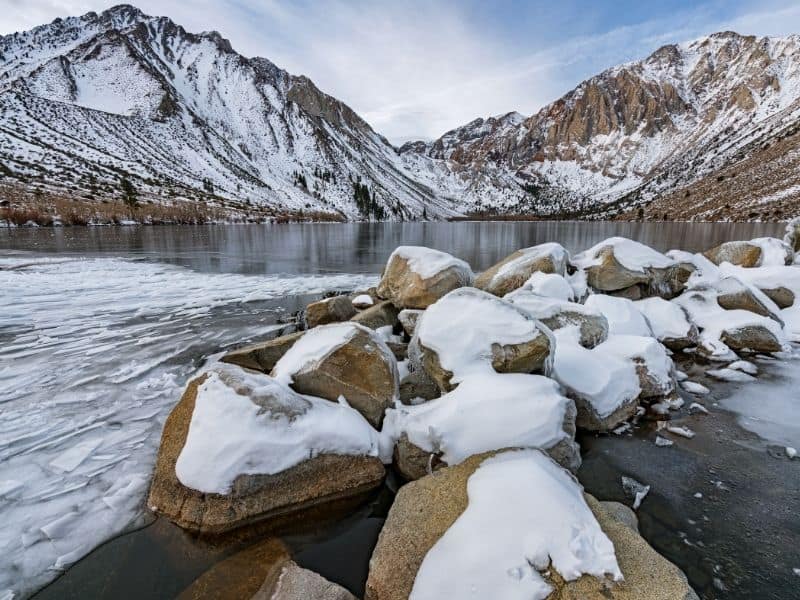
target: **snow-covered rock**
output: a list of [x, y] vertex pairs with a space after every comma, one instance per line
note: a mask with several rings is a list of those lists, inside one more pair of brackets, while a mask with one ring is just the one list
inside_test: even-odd
[[219, 359], [223, 362], [233, 364], [250, 369], [270, 373], [280, 358], [305, 334], [301, 331], [280, 336], [267, 341], [248, 345], [228, 352]]
[[285, 353], [272, 370], [273, 377], [298, 392], [338, 402], [340, 397], [357, 410], [375, 427], [379, 429], [386, 409], [398, 399], [399, 374], [395, 357], [380, 334], [359, 324], [347, 322], [320, 326], [308, 331]]
[[727, 361], [737, 359], [734, 351], [777, 352], [784, 348], [787, 338], [781, 326], [772, 319], [743, 310], [724, 310], [717, 302], [717, 294], [715, 290], [706, 288], [688, 291], [673, 301], [687, 310], [691, 319], [701, 330], [698, 347], [698, 351], [713, 360]]
[[580, 344], [587, 348], [592, 348], [607, 338], [609, 328], [608, 321], [604, 315], [590, 306], [536, 295], [525, 289], [518, 289], [503, 298], [529, 313], [543, 324], [554, 331], [563, 327], [578, 326], [580, 333]]
[[641, 392], [640, 380], [633, 361], [597, 351], [597, 348], [590, 350], [580, 345], [580, 335], [576, 326], [563, 328], [555, 332], [556, 348], [553, 369], [553, 376], [567, 391], [568, 396], [575, 400], [577, 409], [577, 425], [585, 429], [600, 431], [610, 431], [633, 415], [638, 405], [637, 400]]
[[747, 268], [766, 266], [780, 266], [792, 264], [793, 254], [791, 247], [785, 241], [775, 238], [758, 238], [748, 241], [730, 241], [705, 251], [704, 255], [716, 265], [720, 265], [725, 262]]
[[573, 402], [562, 395], [556, 382], [543, 376], [516, 373], [469, 375], [455, 389], [434, 400], [413, 406], [398, 407], [387, 412], [382, 434], [396, 441], [394, 456], [400, 472], [408, 479], [423, 477], [431, 466], [458, 464], [470, 456], [488, 451], [509, 448], [539, 448], [545, 450], [562, 466], [574, 471], [580, 466], [580, 452], [574, 440], [575, 428], [575, 407]]
[[535, 272], [564, 275], [568, 258], [568, 254], [561, 244], [553, 243], [547, 243], [516, 251], [496, 264], [479, 274], [475, 281], [475, 287], [498, 296], [503, 296], [525, 284]]
[[274, 378], [228, 365], [221, 365], [191, 382], [165, 424], [147, 506], [183, 527], [204, 532], [216, 533], [327, 501], [330, 497], [345, 497], [379, 485], [383, 477], [378, 434], [357, 411], [343, 404], [299, 395]]
[[306, 327], [311, 328], [326, 324], [344, 321], [348, 320], [356, 314], [356, 310], [353, 303], [347, 296], [339, 295], [312, 303], [307, 306], [304, 313], [304, 318]]
[[583, 252], [572, 257], [571, 262], [574, 266], [586, 273], [588, 285], [600, 292], [611, 292], [634, 299], [655, 294], [671, 297], [679, 294], [690, 274], [688, 266], [681, 264], [645, 245], [626, 238], [614, 237], [603, 241]]
[[596, 347], [593, 352], [601, 356], [608, 355], [631, 361], [635, 364], [641, 390], [639, 398], [651, 398], [664, 396], [675, 390], [675, 381], [672, 375], [673, 365], [672, 361], [667, 354], [665, 347], [654, 338], [634, 335], [611, 335], [606, 341]]
[[368, 308], [374, 305], [374, 299], [368, 294], [360, 294], [352, 298], [351, 302], [354, 308], [361, 310]]
[[678, 351], [697, 344], [698, 329], [689, 319], [685, 310], [678, 305], [659, 297], [653, 297], [634, 302], [636, 309], [643, 314], [651, 328], [655, 338], [672, 350]]
[[450, 293], [428, 308], [419, 320], [410, 352], [411, 360], [423, 368], [444, 392], [451, 390], [469, 375], [499, 372], [541, 373], [548, 374], [551, 366], [554, 341], [551, 332], [528, 313], [512, 304], [475, 288], [461, 288]]
[[[606, 510], [603, 504], [583, 493], [577, 481], [538, 450], [519, 450], [500, 453], [490, 458], [482, 454], [403, 486], [395, 499], [372, 556], [365, 594], [366, 600], [405, 600], [409, 598], [508, 598], [543, 599], [548, 597], [622, 600], [626, 598], [643, 598], [697, 600], [683, 574], [646, 544], [631, 525], [629, 511], [621, 518], [618, 510]], [[480, 551], [476, 552], [475, 537], [481, 538]]]
[[746, 310], [762, 316], [769, 317], [783, 325], [779, 315], [780, 311], [777, 305], [755, 286], [746, 285], [735, 277], [725, 276], [720, 278], [715, 287], [718, 292], [717, 301], [720, 306], [728, 310]]
[[423, 311], [418, 309], [404, 309], [398, 313], [398, 319], [405, 333], [410, 337], [414, 335], [417, 323], [420, 317], [423, 313]]
[[535, 272], [526, 282], [522, 288], [540, 296], [558, 299], [565, 301], [570, 301], [574, 300], [574, 292], [572, 287], [562, 275], [551, 273]]
[[474, 276], [470, 267], [467, 263], [444, 252], [425, 247], [411, 246], [399, 246], [390, 256], [376, 292], [382, 297], [392, 301], [395, 306], [401, 309], [424, 309], [454, 289], [472, 285]]
[[647, 320], [634, 302], [625, 298], [619, 298], [602, 294], [593, 294], [585, 301], [585, 306], [604, 315], [608, 322], [610, 335], [625, 335], [652, 336], [653, 332]]

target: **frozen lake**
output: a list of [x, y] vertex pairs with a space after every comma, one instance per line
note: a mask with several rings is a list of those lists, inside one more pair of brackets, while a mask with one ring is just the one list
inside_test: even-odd
[[[555, 240], [575, 252], [615, 234], [630, 237], [663, 251], [673, 248], [700, 251], [721, 241], [782, 234], [782, 224], [507, 223], [391, 224], [96, 228], [0, 230], [0, 522], [0, 599], [26, 597], [103, 542], [142, 522], [144, 498], [163, 422], [188, 378], [210, 356], [236, 344], [263, 338], [282, 326], [280, 322], [323, 292], [372, 286], [391, 251], [399, 244], [427, 245], [454, 253], [480, 270], [518, 248]], [[731, 397], [720, 402], [741, 414], [741, 424], [771, 443], [785, 445], [797, 439], [798, 407], [787, 400], [798, 383], [798, 360], [783, 367], [765, 368], [769, 379], [752, 385], [732, 386]], [[753, 391], [764, 400], [755, 405], [747, 399]]]

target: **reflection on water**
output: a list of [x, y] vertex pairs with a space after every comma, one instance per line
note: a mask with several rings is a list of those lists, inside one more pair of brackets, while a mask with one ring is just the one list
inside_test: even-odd
[[[6, 586], [27, 593], [57, 573], [44, 567], [70, 564], [113, 533], [125, 529], [128, 516], [139, 513], [161, 426], [184, 381], [204, 356], [261, 333], [325, 288], [352, 289], [369, 285], [397, 245], [424, 245], [454, 253], [480, 271], [516, 249], [556, 240], [575, 253], [613, 235], [629, 237], [663, 251], [673, 248], [700, 251], [727, 240], [782, 235], [782, 224], [727, 224], [568, 222], [503, 223], [442, 223], [246, 226], [113, 227], [0, 230], [0, 302], [4, 310], [0, 322], [0, 407], [0, 480], [20, 485], [0, 499], [0, 514], [8, 518], [0, 537], [0, 599]], [[172, 553], [156, 527], [103, 546], [42, 594], [48, 598], [82, 597], [120, 597], [119, 590], [130, 589], [130, 597], [152, 597], [153, 584], [167, 598], [221, 556], [196, 548], [185, 535], [171, 531], [181, 550]], [[380, 511], [316, 538], [301, 537], [289, 540], [298, 562], [356, 591], [366, 576], [366, 562], [384, 513]], [[687, 569], [696, 587], [713, 570]], [[670, 498], [670, 510], [680, 515], [682, 497], [693, 498], [688, 488], [681, 498]], [[684, 458], [670, 476], [681, 477], [693, 460]], [[724, 526], [706, 541], [724, 538], [731, 531]], [[610, 456], [629, 467], [616, 446]], [[670, 557], [686, 569], [680, 551]], [[602, 438], [598, 445], [615, 444], [616, 438]], [[774, 552], [779, 555], [787, 545], [781, 541]], [[719, 555], [736, 556], [727, 546]], [[640, 447], [631, 462], [641, 461]], [[39, 533], [44, 522], [49, 536]], [[156, 584], [171, 579], [172, 587]], [[739, 477], [746, 481], [751, 468]]]
[[663, 251], [675, 248], [699, 252], [727, 240], [783, 235], [784, 225], [779, 223], [648, 223], [614, 222], [490, 222], [416, 223], [376, 223], [221, 226], [104, 227], [28, 229], [0, 229], [0, 248], [89, 255], [95, 254], [136, 255], [181, 265], [202, 271], [249, 274], [346, 272], [353, 273], [379, 273], [391, 251], [398, 245], [423, 245], [450, 252], [467, 261], [477, 270], [485, 268], [514, 250], [546, 242], [560, 241], [570, 252], [578, 252], [608, 237], [617, 235], [631, 238]]

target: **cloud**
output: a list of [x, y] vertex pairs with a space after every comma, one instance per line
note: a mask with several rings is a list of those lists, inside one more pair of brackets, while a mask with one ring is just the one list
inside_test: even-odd
[[[800, 6], [787, 1], [722, 3], [712, 0], [699, 5], [675, 0], [676, 9], [662, 12], [660, 17], [620, 25], [623, 15], [610, 6], [591, 4], [581, 13], [580, 2], [567, 0], [564, 9], [576, 13], [574, 28], [557, 9], [539, 10], [533, 3], [485, 5], [481, 3], [412, 0], [404, 2], [349, 0], [140, 0], [137, 5], [150, 14], [165, 14], [191, 31], [217, 29], [243, 54], [264, 56], [292, 73], [308, 75], [322, 89], [349, 104], [377, 129], [396, 144], [411, 139], [437, 137], [447, 130], [483, 116], [516, 110], [529, 115], [588, 77], [615, 64], [644, 57], [659, 46], [726, 29], [762, 35], [780, 35], [800, 30]], [[0, 0], [8, 4], [0, 31], [25, 30], [58, 17], [105, 9], [109, 3], [92, 0]]]

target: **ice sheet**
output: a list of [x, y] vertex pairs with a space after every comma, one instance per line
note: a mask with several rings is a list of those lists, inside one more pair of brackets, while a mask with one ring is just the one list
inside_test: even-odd
[[[0, 341], [0, 494], [0, 591], [8, 589], [24, 596], [58, 575], [59, 571], [105, 540], [130, 527], [139, 520], [163, 421], [202, 357], [230, 345], [258, 337], [276, 328], [277, 309], [263, 301], [295, 294], [314, 294], [333, 289], [367, 289], [377, 278], [357, 275], [296, 276], [252, 276], [199, 273], [172, 265], [119, 258], [69, 259], [33, 254], [0, 258]], [[51, 540], [41, 530], [66, 515], [72, 515], [58, 530], [65, 534]]]

